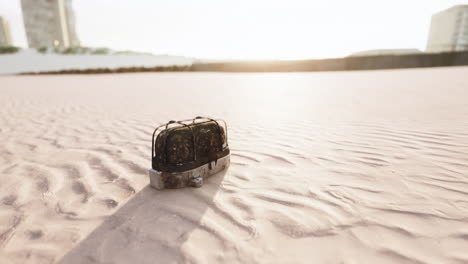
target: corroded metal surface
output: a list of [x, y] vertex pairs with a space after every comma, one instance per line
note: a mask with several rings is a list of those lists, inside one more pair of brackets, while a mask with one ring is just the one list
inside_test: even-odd
[[[201, 186], [203, 183], [203, 177], [197, 180], [193, 173], [198, 174], [209, 175], [214, 174], [209, 171], [219, 168], [218, 163], [219, 160], [229, 156], [230, 152], [227, 141], [227, 125], [223, 128], [217, 120], [206, 118], [198, 117], [192, 120], [178, 121], [171, 121], [165, 125], [158, 127], [153, 134], [152, 151], [152, 170], [150, 170], [150, 176], [152, 171], [160, 173], [160, 177], [163, 183], [159, 184], [165, 188], [177, 188], [187, 186]], [[164, 128], [155, 138], [158, 128]], [[199, 122], [196, 121], [203, 120]]]

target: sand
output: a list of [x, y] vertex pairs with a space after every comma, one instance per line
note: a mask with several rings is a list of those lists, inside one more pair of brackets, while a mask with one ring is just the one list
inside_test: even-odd
[[[0, 263], [401, 263], [468, 263], [468, 67], [358, 72], [269, 74], [166, 73], [85, 76], [0, 76]], [[148, 186], [147, 170], [150, 166], [151, 136], [154, 126], [172, 119], [185, 119], [199, 115], [224, 118], [228, 123], [233, 162], [227, 172], [214, 175], [201, 188], [157, 191]]]

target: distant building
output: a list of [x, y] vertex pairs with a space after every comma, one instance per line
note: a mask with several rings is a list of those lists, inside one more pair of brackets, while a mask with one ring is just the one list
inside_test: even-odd
[[9, 26], [8, 22], [2, 17], [0, 17], [0, 46], [12, 46], [12, 42], [10, 33]]
[[416, 49], [376, 49], [378, 50], [373, 50], [363, 51], [357, 52], [350, 55], [351, 57], [358, 56], [369, 56], [388, 55], [398, 55], [417, 54], [422, 53], [420, 50]]
[[468, 5], [458, 5], [435, 14], [432, 17], [430, 31], [427, 46], [427, 51], [430, 52], [459, 51], [464, 50], [468, 50]]
[[75, 18], [72, 6], [72, 0], [21, 0], [21, 2], [23, 13], [24, 24], [29, 47], [33, 48], [46, 47], [60, 47], [81, 46], [75, 30]]

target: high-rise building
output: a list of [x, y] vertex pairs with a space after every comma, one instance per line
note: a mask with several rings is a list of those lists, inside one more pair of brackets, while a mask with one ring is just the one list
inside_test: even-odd
[[10, 34], [9, 25], [7, 21], [2, 17], [0, 17], [0, 46], [11, 46], [12, 44], [11, 36]]
[[72, 0], [21, 0], [21, 2], [23, 13], [24, 24], [29, 47], [33, 48], [46, 47], [62, 47], [79, 46], [80, 44], [75, 28], [75, 18], [72, 6]]
[[468, 5], [458, 5], [437, 13], [432, 16], [430, 31], [427, 46], [427, 51], [430, 52], [459, 51], [464, 50], [468, 50]]

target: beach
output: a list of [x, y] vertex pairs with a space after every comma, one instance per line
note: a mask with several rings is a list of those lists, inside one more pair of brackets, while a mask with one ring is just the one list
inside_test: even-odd
[[[468, 67], [344, 72], [298, 73], [149, 73], [93, 75], [0, 76], [0, 259], [2, 263], [401, 263], [468, 263]], [[232, 162], [228, 170], [208, 178], [202, 187], [160, 191], [149, 187], [148, 170], [151, 166], [151, 138], [154, 128], [170, 120], [187, 119], [197, 116], [208, 116], [227, 120]]]

